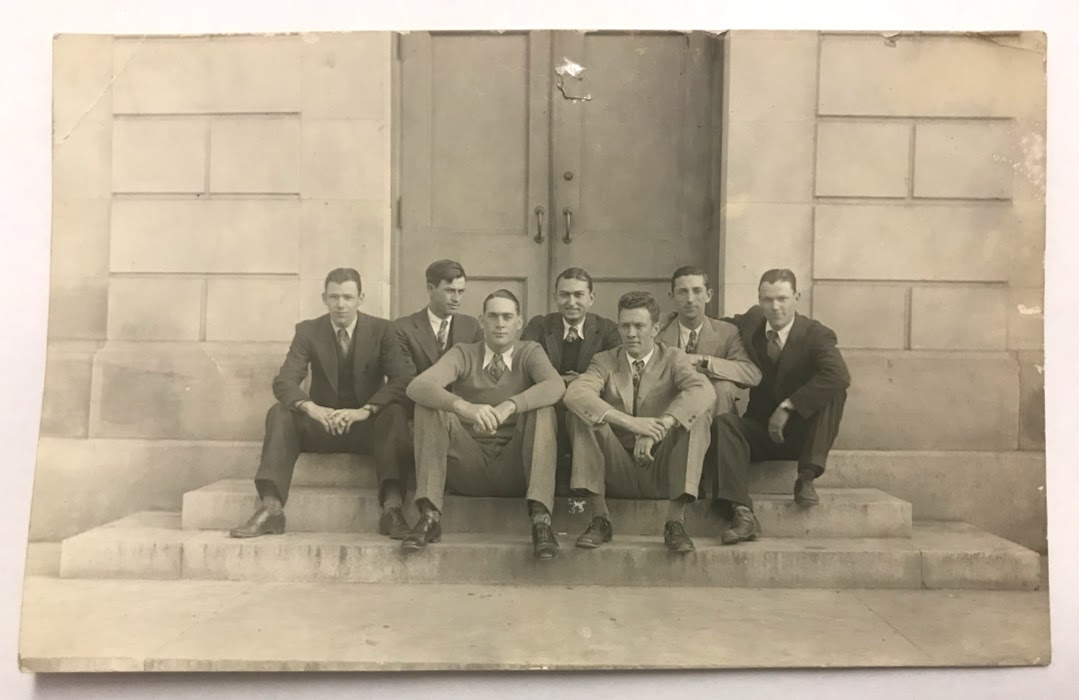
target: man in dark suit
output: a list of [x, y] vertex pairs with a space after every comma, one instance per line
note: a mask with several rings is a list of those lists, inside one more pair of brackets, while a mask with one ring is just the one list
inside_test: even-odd
[[[621, 343], [616, 322], [589, 312], [595, 300], [592, 279], [587, 271], [578, 267], [570, 267], [557, 276], [554, 296], [559, 311], [550, 314], [533, 316], [522, 333], [521, 339], [538, 342], [567, 385], [586, 371], [595, 353], [619, 347]], [[556, 492], [561, 495], [568, 493], [571, 466], [570, 443], [566, 420], [566, 408], [561, 402], [555, 406], [558, 419], [558, 451], [559, 457]]]
[[407, 360], [411, 363], [414, 376], [426, 371], [451, 347], [460, 343], [475, 343], [483, 340], [483, 332], [477, 319], [458, 312], [466, 289], [466, 274], [460, 263], [452, 260], [437, 260], [426, 269], [426, 286], [429, 302], [426, 307], [410, 315], [397, 319], [394, 324]]
[[850, 381], [849, 372], [838, 349], [834, 331], [796, 311], [799, 296], [795, 274], [786, 268], [765, 271], [758, 288], [759, 304], [732, 320], [739, 328], [751, 358], [762, 369], [762, 382], [752, 389], [745, 417], [728, 414], [716, 418], [714, 439], [719, 460], [719, 499], [733, 507], [732, 527], [721, 535], [725, 545], [753, 539], [760, 531], [748, 492], [748, 469], [751, 461], [778, 459], [798, 459], [798, 475], [794, 488], [794, 502], [805, 507], [820, 502], [812, 482], [824, 472], [828, 454], [837, 434]]
[[[262, 504], [246, 523], [230, 531], [232, 537], [252, 537], [285, 532], [285, 507], [296, 461], [301, 451], [369, 453], [375, 457], [382, 513], [379, 532], [401, 540], [410, 529], [402, 514], [403, 495], [401, 472], [411, 463], [411, 441], [404, 404], [404, 391], [412, 375], [390, 321], [358, 312], [363, 299], [361, 277], [355, 269], [341, 268], [331, 271], [325, 280], [323, 298], [328, 314], [298, 323], [288, 354], [272, 385], [278, 401], [268, 412], [260, 465], [254, 482]], [[301, 387], [310, 367], [310, 393]]]

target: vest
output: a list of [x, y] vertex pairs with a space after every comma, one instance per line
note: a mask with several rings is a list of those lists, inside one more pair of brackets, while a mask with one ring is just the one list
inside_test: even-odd
[[581, 349], [583, 342], [583, 338], [579, 338], [576, 342], [570, 343], [563, 342], [559, 371], [562, 374], [572, 371], [577, 371], [577, 367]]

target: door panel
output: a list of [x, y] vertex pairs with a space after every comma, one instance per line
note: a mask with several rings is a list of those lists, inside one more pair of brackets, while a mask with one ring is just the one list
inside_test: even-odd
[[[668, 276], [680, 265], [693, 264], [709, 269], [716, 266], [707, 257], [707, 239], [711, 232], [709, 187], [711, 180], [711, 121], [710, 98], [714, 48], [706, 35], [664, 34], [641, 35], [558, 33], [555, 42], [555, 61], [565, 57], [584, 66], [583, 80], [568, 81], [575, 95], [589, 95], [589, 100], [567, 100], [557, 91], [552, 98], [554, 193], [559, 229], [553, 252], [553, 274], [574, 264], [587, 268], [597, 282], [597, 311], [613, 315], [618, 295], [633, 288], [656, 292], [665, 310], [670, 308]], [[571, 207], [570, 240], [567, 244], [565, 207]]]
[[400, 253], [398, 257], [398, 314], [408, 314], [426, 304], [424, 269], [435, 259], [450, 258], [462, 262], [470, 282], [463, 311], [477, 315], [482, 301], [481, 289], [504, 287], [521, 292], [524, 313], [531, 311], [528, 304], [546, 298], [549, 261], [547, 241], [537, 242], [535, 207], [549, 208], [549, 130], [547, 114], [549, 95], [550, 33], [543, 32], [507, 34], [413, 33], [403, 36]]

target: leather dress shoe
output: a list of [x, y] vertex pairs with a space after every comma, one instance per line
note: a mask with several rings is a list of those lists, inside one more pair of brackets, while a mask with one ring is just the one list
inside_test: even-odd
[[260, 506], [245, 524], [230, 530], [230, 537], [237, 538], [252, 538], [267, 534], [282, 534], [285, 530], [286, 519], [283, 510], [272, 514], [266, 506]]
[[734, 507], [734, 513], [732, 521], [732, 527], [721, 534], [721, 540], [723, 544], [728, 545], [755, 539], [761, 531], [760, 524], [752, 510], [745, 506], [739, 505]]
[[814, 476], [807, 472], [800, 472], [794, 486], [794, 499], [795, 503], [801, 506], [811, 506], [819, 504], [820, 500], [818, 495], [814, 487]]
[[384, 511], [380, 519], [379, 526], [379, 534], [384, 535], [388, 535], [391, 539], [402, 540], [410, 533], [411, 529], [403, 515], [401, 508], [389, 508]]
[[613, 528], [609, 519], [602, 516], [594, 516], [587, 528], [577, 540], [576, 547], [593, 549], [599, 547], [603, 544], [612, 540], [613, 534]]
[[438, 543], [441, 539], [441, 527], [440, 520], [436, 520], [431, 514], [423, 514], [408, 534], [403, 538], [401, 546], [406, 550], [419, 550], [425, 548], [428, 543]]
[[688, 553], [694, 551], [695, 547], [691, 539], [686, 532], [683, 523], [672, 519], [665, 524], [664, 533], [664, 543], [671, 552], [680, 553]]
[[532, 524], [532, 538], [535, 558], [545, 560], [554, 558], [558, 554], [559, 546], [550, 524], [545, 522], [538, 522]]

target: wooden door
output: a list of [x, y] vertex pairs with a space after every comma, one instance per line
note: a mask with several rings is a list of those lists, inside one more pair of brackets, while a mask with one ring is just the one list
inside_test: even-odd
[[551, 33], [529, 32], [491, 34], [414, 32], [401, 36], [401, 194], [396, 284], [397, 314], [405, 316], [426, 304], [424, 271], [431, 262], [444, 257], [461, 261], [469, 281], [462, 311], [476, 316], [487, 293], [503, 286], [518, 295], [525, 314], [545, 311], [548, 294], [549, 253], [547, 232], [537, 241], [537, 207], [549, 218], [549, 106]]
[[[719, 145], [719, 121], [713, 115], [718, 79], [716, 38], [702, 33], [593, 33], [559, 32], [554, 41], [555, 68], [566, 59], [584, 68], [579, 79], [562, 78], [564, 93], [555, 84], [552, 98], [553, 208], [557, 214], [552, 258], [553, 276], [568, 266], [586, 267], [595, 280], [596, 301], [593, 311], [614, 318], [618, 296], [632, 288], [654, 292], [666, 309], [671, 309], [669, 276], [680, 265], [695, 264], [713, 273], [718, 266], [712, 240], [711, 205], [713, 150]], [[713, 286], [720, 281], [712, 274]]]

